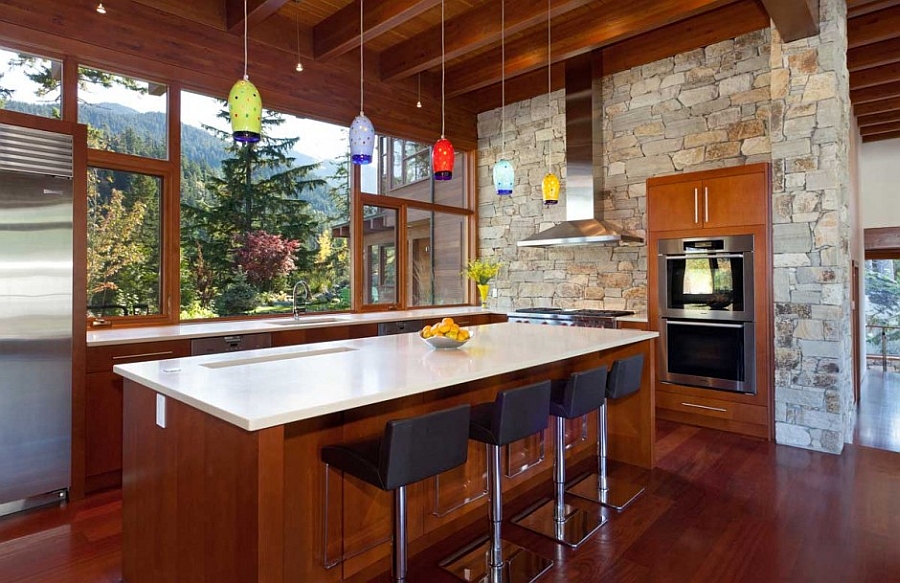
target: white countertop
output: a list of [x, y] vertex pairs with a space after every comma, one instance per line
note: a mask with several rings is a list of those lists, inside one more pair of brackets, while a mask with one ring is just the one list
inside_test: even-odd
[[470, 327], [474, 337], [462, 348], [454, 350], [434, 350], [415, 333], [256, 350], [118, 365], [113, 368], [118, 374], [247, 430], [256, 430], [416, 394], [655, 338], [657, 332], [504, 323]]
[[87, 346], [90, 347], [170, 340], [269, 332], [294, 329], [303, 329], [421, 319], [429, 323], [448, 317], [491, 314], [492, 312], [479, 307], [462, 306], [455, 307], [357, 313], [333, 313], [327, 314], [306, 313], [296, 320], [289, 316], [260, 319], [213, 321], [160, 326], [87, 330]]

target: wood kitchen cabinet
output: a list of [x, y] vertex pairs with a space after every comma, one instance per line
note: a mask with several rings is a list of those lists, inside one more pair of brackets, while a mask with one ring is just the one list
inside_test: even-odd
[[769, 178], [767, 164], [754, 164], [699, 173], [682, 174], [649, 179], [647, 183], [648, 227], [650, 231], [668, 231], [698, 229], [713, 229], [725, 227], [766, 224], [768, 216], [767, 202]]
[[[753, 235], [753, 294], [756, 395], [683, 385], [656, 379], [656, 412], [658, 418], [728, 431], [769, 439], [773, 439], [773, 360], [771, 220], [770, 173], [768, 163], [743, 166], [654, 178], [647, 180], [648, 252], [648, 322], [650, 329], [659, 330], [663, 325], [660, 312], [660, 278], [666, 276], [657, 258], [660, 240], [747, 235]], [[657, 344], [660, 351], [666, 350], [662, 341]], [[664, 363], [661, 352], [656, 363]]]
[[190, 342], [186, 340], [167, 341], [95, 347], [87, 349], [85, 405], [85, 493], [121, 485], [122, 453], [122, 403], [123, 379], [111, 371], [114, 364], [120, 364], [186, 356], [190, 354]]

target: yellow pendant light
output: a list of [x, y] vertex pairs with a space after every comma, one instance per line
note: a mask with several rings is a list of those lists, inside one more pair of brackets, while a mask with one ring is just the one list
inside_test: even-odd
[[[552, 138], [552, 133], [547, 145], [547, 160], [548, 172], [545, 176], [542, 182], [542, 197], [544, 205], [553, 205], [557, 204], [559, 199], [560, 183], [556, 175], [552, 173], [551, 164]], [[548, 31], [547, 37], [548, 41], [548, 123], [552, 131], [552, 110], [550, 98], [551, 92], [551, 6], [552, 0], [548, 0], [548, 9], [547, 13]]]

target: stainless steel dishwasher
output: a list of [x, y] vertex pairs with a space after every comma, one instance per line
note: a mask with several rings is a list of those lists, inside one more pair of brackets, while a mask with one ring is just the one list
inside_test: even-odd
[[232, 352], [263, 348], [267, 348], [272, 346], [272, 339], [270, 333], [256, 333], [254, 334], [232, 335], [220, 337], [197, 338], [191, 340], [191, 355], [199, 355]]

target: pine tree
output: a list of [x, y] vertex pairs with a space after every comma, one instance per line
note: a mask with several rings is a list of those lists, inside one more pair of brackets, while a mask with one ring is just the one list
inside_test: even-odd
[[[190, 257], [201, 253], [216, 275], [214, 286], [221, 291], [237, 274], [235, 253], [243, 236], [248, 233], [262, 231], [300, 242], [300, 247], [296, 253], [295, 262], [298, 271], [308, 270], [313, 264], [316, 227], [307, 210], [308, 202], [300, 198], [302, 193], [323, 186], [325, 181], [310, 176], [317, 165], [294, 166], [294, 159], [289, 154], [299, 138], [273, 138], [266, 132], [283, 123], [284, 119], [280, 114], [266, 111], [263, 120], [262, 140], [256, 144], [244, 145], [234, 143], [229, 133], [208, 127], [204, 128], [229, 144], [227, 150], [229, 156], [222, 161], [221, 176], [208, 176], [206, 182], [207, 200], [182, 204], [182, 251]], [[227, 111], [219, 114], [227, 120]]]

